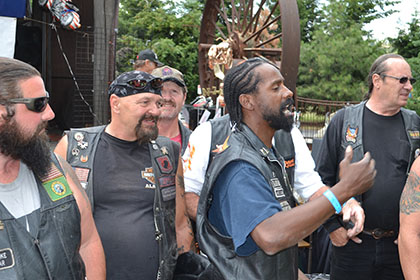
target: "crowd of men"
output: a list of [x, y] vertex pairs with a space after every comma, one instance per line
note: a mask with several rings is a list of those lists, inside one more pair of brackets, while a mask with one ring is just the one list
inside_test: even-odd
[[276, 65], [261, 58], [248, 59], [228, 71], [224, 79], [224, 97], [228, 114], [201, 125], [191, 132], [178, 118], [187, 96], [187, 84], [181, 71], [160, 62], [153, 50], [144, 50], [137, 55], [134, 70], [119, 75], [109, 86], [110, 121], [108, 125], [70, 129], [51, 152], [46, 133], [47, 122], [55, 117], [48, 103], [49, 95], [39, 72], [29, 64], [13, 59], [0, 57], [0, 279], [307, 279], [298, 268], [298, 242], [322, 225], [328, 230], [332, 244], [331, 279], [420, 279], [420, 159], [420, 118], [414, 111], [404, 109], [415, 81], [405, 58], [395, 54], [382, 55], [373, 62], [368, 77], [368, 94], [360, 104], [341, 109], [336, 113], [327, 129], [315, 164], [301, 132], [293, 123], [293, 94], [284, 84], [284, 78]]

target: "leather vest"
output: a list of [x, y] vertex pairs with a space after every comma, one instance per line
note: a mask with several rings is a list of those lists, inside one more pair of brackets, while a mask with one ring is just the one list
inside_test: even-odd
[[[285, 162], [286, 171], [292, 187], [294, 184], [295, 157], [295, 151], [294, 146], [290, 132], [287, 132], [283, 130], [277, 130], [274, 135], [274, 146], [277, 151], [283, 158]], [[222, 117], [210, 120], [211, 128], [212, 126], [211, 141], [210, 154], [208, 168], [214, 157], [217, 153], [217, 146], [223, 144], [231, 132], [230, 119], [228, 113]]]
[[[365, 152], [363, 146], [363, 114], [366, 101], [365, 101], [358, 104], [344, 108], [345, 112], [344, 116], [342, 133], [339, 156], [340, 160], [344, 158], [345, 149], [349, 144], [353, 149], [353, 156], [352, 163], [362, 159]], [[401, 108], [402, 117], [410, 146], [410, 150], [409, 163], [406, 172], [408, 175], [412, 164], [415, 159], [420, 153], [420, 119], [416, 112], [405, 108]]]
[[[177, 254], [177, 246], [175, 230], [175, 195], [176, 193], [175, 180], [179, 156], [179, 144], [173, 141], [168, 138], [159, 136], [155, 141], [150, 141], [149, 148], [155, 180], [156, 190], [154, 200], [154, 213], [156, 240], [159, 246], [159, 266], [157, 279], [172, 279], [172, 275], [176, 264]], [[67, 134], [68, 138], [67, 160], [74, 169], [87, 193], [87, 194], [94, 210], [93, 183], [93, 164], [96, 151], [101, 135], [105, 129], [105, 126], [98, 126], [89, 128], [77, 129], [73, 129]]]
[[[0, 279], [61, 279], [65, 280], [69, 279], [78, 280], [84, 279], [85, 275], [84, 264], [79, 254], [79, 250], [81, 238], [80, 219], [80, 213], [75, 199], [66, 185], [53, 180], [54, 178], [44, 184], [36, 177], [40, 198], [40, 217], [37, 237], [35, 239], [8, 211], [0, 202]], [[55, 157], [52, 156], [54, 166], [60, 171], [56, 173], [60, 177], [63, 173]], [[55, 190], [59, 195], [51, 195], [47, 192]]]
[[178, 124], [180, 131], [182, 144], [181, 151], [181, 155], [183, 155], [188, 145], [189, 138], [192, 132], [191, 130], [184, 125], [183, 125], [181, 121], [178, 120]]
[[261, 249], [249, 256], [245, 257], [240, 257], [236, 255], [233, 243], [231, 238], [220, 234], [210, 223], [207, 218], [208, 211], [212, 200], [212, 188], [218, 176], [225, 166], [231, 162], [237, 160], [245, 161], [253, 165], [263, 175], [267, 182], [272, 187], [273, 194], [285, 210], [289, 209], [295, 205], [292, 193], [292, 187], [288, 182], [287, 175], [284, 171], [284, 161], [282, 157], [276, 158], [260, 140], [247, 126], [243, 124], [241, 130], [235, 130], [230, 136], [226, 146], [215, 157], [206, 175], [205, 181], [200, 198], [197, 215], [197, 231], [199, 246], [221, 273], [225, 279], [297, 279], [297, 246], [290, 247], [272, 256], [265, 254]]

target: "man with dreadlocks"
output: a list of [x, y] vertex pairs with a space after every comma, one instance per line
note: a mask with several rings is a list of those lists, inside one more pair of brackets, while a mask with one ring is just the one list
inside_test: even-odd
[[219, 270], [225, 279], [297, 279], [297, 242], [312, 232], [334, 212], [341, 213], [341, 204], [352, 196], [366, 191], [372, 183], [375, 176], [374, 162], [368, 153], [360, 162], [351, 164], [352, 150], [347, 150], [346, 156], [341, 165], [341, 181], [318, 197], [305, 205], [296, 208], [291, 185], [287, 177], [284, 161], [272, 145], [272, 139], [276, 130], [283, 129], [290, 132], [292, 125], [292, 93], [284, 86], [284, 79], [279, 70], [273, 65], [258, 58], [249, 60], [230, 70], [224, 79], [224, 94], [231, 121], [236, 128], [214, 158], [209, 168], [200, 198], [197, 215], [197, 228], [200, 247]]

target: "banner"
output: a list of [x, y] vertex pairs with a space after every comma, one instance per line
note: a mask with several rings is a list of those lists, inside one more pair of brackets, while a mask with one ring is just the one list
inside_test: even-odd
[[1, 37], [0, 44], [0, 57], [6, 57], [13, 58], [14, 56], [15, 45], [16, 33], [17, 20], [16, 18], [8, 17], [4, 17], [0, 16], [0, 39]]

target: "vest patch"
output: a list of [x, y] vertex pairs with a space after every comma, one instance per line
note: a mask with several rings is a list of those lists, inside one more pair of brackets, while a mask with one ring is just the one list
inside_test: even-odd
[[282, 201], [281, 203], [280, 201], [281, 208], [282, 206], [282, 211], [286, 211], [291, 209], [291, 208], [288, 202], [286, 201]]
[[212, 153], [220, 153], [227, 149], [230, 146], [227, 144], [230, 136], [230, 134], [225, 140], [223, 144], [221, 145], [217, 145], [216, 143], [216, 149], [212, 150]]
[[348, 142], [355, 143], [356, 141], [357, 136], [358, 132], [358, 127], [354, 128], [352, 128], [349, 126], [348, 125], [346, 132], [346, 141]]
[[175, 185], [175, 176], [163, 176], [159, 178], [159, 184], [161, 188], [162, 188], [170, 186]]
[[72, 192], [67, 182], [67, 181], [63, 175], [61, 175], [61, 176], [45, 182], [43, 182], [43, 185], [48, 194], [52, 201], [56, 201], [72, 194]]
[[175, 199], [176, 191], [176, 189], [174, 185], [173, 186], [162, 188], [161, 187], [161, 192], [163, 200], [163, 201], [167, 201]]
[[294, 159], [289, 159], [291, 160], [285, 160], [285, 168], [287, 169], [295, 166], [295, 162]]
[[86, 188], [86, 187], [90, 172], [90, 170], [91, 169], [87, 168], [74, 167], [74, 170], [77, 177], [84, 188]]
[[15, 263], [14, 257], [12, 249], [8, 248], [4, 248], [6, 249], [0, 249], [0, 270], [7, 269], [12, 267], [16, 264]]
[[420, 132], [418, 131], [411, 131], [409, 130], [408, 132], [409, 136], [413, 139], [420, 139]]
[[157, 157], [156, 160], [158, 164], [159, 168], [161, 172], [162, 173], [166, 173], [166, 174], [170, 173], [173, 169], [172, 163], [167, 155], [165, 155], [163, 156]]

